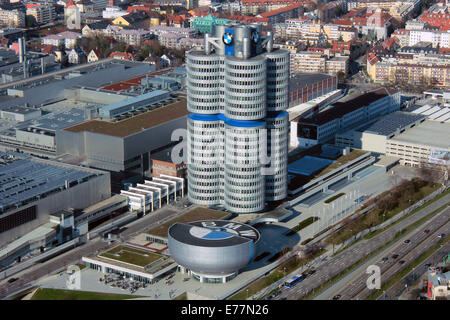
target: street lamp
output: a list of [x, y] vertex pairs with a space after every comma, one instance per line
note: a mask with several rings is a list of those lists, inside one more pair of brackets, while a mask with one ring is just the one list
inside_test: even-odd
[[246, 291], [247, 293], [247, 299], [248, 301], [248, 296], [249, 290], [248, 287]]

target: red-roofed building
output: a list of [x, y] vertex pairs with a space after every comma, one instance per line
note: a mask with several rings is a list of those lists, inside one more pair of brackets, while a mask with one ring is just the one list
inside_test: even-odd
[[353, 26], [353, 21], [350, 19], [335, 19], [333, 22], [334, 24], [342, 26]]
[[380, 44], [385, 48], [385, 49], [391, 52], [393, 52], [398, 48], [400, 47], [398, 43], [400, 41], [396, 38], [389, 38], [385, 40]]
[[450, 54], [450, 48], [439, 48], [439, 49], [438, 53], [441, 54], [447, 55]]
[[46, 45], [42, 46], [42, 47], [40, 52], [44, 54], [50, 54], [54, 52], [57, 48], [57, 47], [50, 45]]
[[135, 61], [135, 58], [133, 54], [128, 52], [112, 52], [109, 57], [112, 58], [116, 59], [123, 60]]
[[338, 53], [342, 55], [350, 55], [351, 53], [352, 42], [348, 41], [347, 42], [343, 41], [333, 41], [332, 48], [329, 50], [333, 53]]
[[393, 33], [391, 35], [392, 38], [396, 38], [400, 47], [406, 46], [410, 45], [409, 44], [410, 31], [405, 29], [398, 29]]
[[66, 8], [75, 7], [76, 7], [76, 5], [74, 1], [72, 0], [71, 0], [66, 4]]
[[274, 0], [270, 1], [264, 0], [241, 0], [241, 12], [243, 15], [252, 14], [256, 15], [260, 14], [264, 12], [276, 10], [287, 6], [296, 5], [301, 5], [303, 9], [303, 5], [310, 2], [310, 0]]
[[277, 9], [259, 14], [257, 17], [263, 18], [267, 18], [269, 20], [268, 23], [272, 24], [274, 23], [283, 22], [287, 19], [291, 19], [296, 18], [303, 15], [303, 13], [304, 13], [302, 4], [294, 4], [289, 6], [288, 6]]
[[436, 13], [426, 12], [419, 17], [419, 21], [427, 22], [430, 26], [435, 27], [450, 27], [450, 14], [448, 13]]

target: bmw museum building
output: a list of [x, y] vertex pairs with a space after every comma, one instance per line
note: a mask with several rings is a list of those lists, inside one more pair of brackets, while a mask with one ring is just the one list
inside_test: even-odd
[[188, 223], [176, 223], [169, 228], [168, 233], [168, 244], [170, 253], [172, 257], [179, 265], [180, 272], [189, 274], [195, 279], [204, 283], [225, 283], [236, 277], [238, 271], [250, 263], [255, 256], [256, 248], [260, 235], [256, 229], [246, 224], [221, 220], [207, 220]]

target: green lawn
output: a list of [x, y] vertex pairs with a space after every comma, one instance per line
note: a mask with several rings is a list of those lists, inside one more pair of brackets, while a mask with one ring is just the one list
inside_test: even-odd
[[128, 263], [139, 266], [144, 267], [153, 262], [161, 258], [161, 254], [152, 253], [148, 251], [141, 250], [134, 248], [126, 246], [118, 246], [108, 251], [103, 253], [98, 256], [112, 259], [123, 262]]
[[344, 195], [346, 194], [342, 192], [340, 193], [335, 195], [331, 197], [324, 201], [324, 203], [328, 204], [329, 203], [330, 203]]
[[314, 216], [315, 217], [310, 217], [302, 221], [296, 226], [291, 229], [291, 230], [285, 235], [290, 236], [305, 228], [316, 221], [320, 219], [319, 218]]
[[142, 297], [140, 296], [129, 295], [123, 294], [115, 294], [95, 292], [82, 291], [72, 290], [52, 289], [46, 288], [39, 288], [35, 293], [31, 299], [32, 300], [122, 300], [136, 298]]

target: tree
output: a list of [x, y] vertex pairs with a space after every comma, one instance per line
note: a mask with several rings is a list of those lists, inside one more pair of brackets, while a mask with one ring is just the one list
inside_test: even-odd
[[345, 73], [342, 71], [338, 71], [336, 75], [337, 75], [338, 79], [338, 82], [342, 84], [345, 81], [346, 77]]

